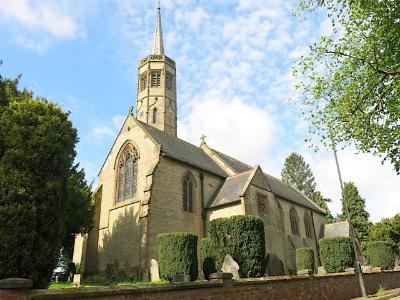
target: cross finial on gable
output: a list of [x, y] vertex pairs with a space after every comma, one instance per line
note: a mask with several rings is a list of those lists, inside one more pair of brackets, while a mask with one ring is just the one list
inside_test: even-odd
[[206, 137], [203, 133], [200, 139], [201, 140], [201, 144], [206, 144], [205, 139]]

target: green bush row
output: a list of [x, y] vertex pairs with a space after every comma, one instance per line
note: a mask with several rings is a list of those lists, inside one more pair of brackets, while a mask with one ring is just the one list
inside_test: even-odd
[[334, 237], [330, 238], [324, 238], [319, 240], [320, 250], [320, 256], [322, 264], [327, 273], [331, 273], [344, 272], [346, 268], [353, 267], [354, 263], [354, 254], [352, 245], [351, 241], [349, 237]]
[[[225, 255], [229, 253], [240, 266], [239, 273], [242, 278], [255, 277], [259, 277], [264, 275], [265, 271], [265, 238], [263, 221], [257, 217], [249, 216], [232, 216], [234, 217], [216, 219], [209, 222], [208, 230], [210, 238], [210, 242], [204, 242], [208, 245], [208, 249], [213, 249], [208, 252], [214, 259], [216, 269], [221, 270]], [[207, 261], [206, 266], [211, 268], [204, 271], [208, 274], [212, 268], [212, 263]]]
[[304, 247], [306, 248], [300, 248], [296, 249], [296, 266], [297, 270], [301, 270], [305, 269], [314, 270], [314, 253], [313, 249], [309, 247]]
[[380, 267], [384, 269], [389, 269], [394, 267], [395, 262], [395, 258], [394, 254], [393, 249], [389, 243], [385, 241], [376, 241], [372, 242], [366, 243], [365, 248], [365, 253], [367, 264], [376, 267]]
[[157, 235], [156, 240], [159, 253], [159, 259], [160, 275], [162, 279], [170, 280], [171, 281], [176, 274], [191, 275], [191, 280], [196, 280], [198, 272], [197, 249], [197, 236], [190, 233], [165, 233]]

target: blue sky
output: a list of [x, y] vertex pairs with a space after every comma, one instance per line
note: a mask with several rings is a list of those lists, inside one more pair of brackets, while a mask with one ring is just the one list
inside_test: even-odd
[[[316, 41], [320, 34], [330, 34], [330, 24], [323, 12], [313, 15], [306, 23], [291, 15], [297, 1], [261, 0], [220, 0], [216, 1], [194, 0], [161, 0], [165, 49], [167, 55], [176, 61], [178, 74], [178, 137], [199, 145], [199, 137], [204, 133], [210, 146], [253, 165], [260, 164], [264, 171], [278, 177], [285, 158], [290, 152], [296, 151], [303, 155], [309, 163], [316, 177], [317, 187], [327, 197], [333, 200], [329, 207], [336, 213], [340, 208], [337, 178], [331, 152], [312, 153], [304, 142], [307, 135], [307, 123], [299, 117], [300, 106], [295, 105], [297, 94], [293, 87], [296, 81], [291, 74], [291, 65], [301, 55], [306, 53], [309, 44]], [[85, 168], [88, 180], [96, 182], [96, 176], [131, 105], [135, 104], [138, 61], [149, 53], [155, 24], [156, 1], [142, 0], [66, 0], [56, 1], [0, 0], [0, 58], [5, 62], [0, 68], [2, 76], [13, 77], [22, 72], [21, 87], [26, 87], [69, 110], [73, 121], [78, 130], [80, 139], [77, 149], [77, 161]], [[381, 165], [380, 159], [366, 154], [355, 155], [353, 149], [346, 149], [338, 154], [342, 163], [344, 179], [354, 181], [365, 198], [373, 221], [400, 212], [400, 192], [399, 177], [395, 175], [390, 165]]]

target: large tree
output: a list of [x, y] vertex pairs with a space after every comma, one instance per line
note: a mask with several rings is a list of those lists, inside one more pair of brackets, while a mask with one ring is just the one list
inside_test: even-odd
[[303, 93], [302, 102], [305, 116], [310, 122], [310, 132], [319, 136], [324, 144], [330, 146], [333, 138], [335, 143], [353, 144], [359, 151], [382, 155], [384, 159], [390, 161], [396, 171], [400, 174], [400, 53], [399, 49], [400, 33], [400, 0], [300, 0], [299, 12], [305, 16], [311, 11], [324, 9], [333, 24], [333, 32], [320, 38], [319, 42], [311, 44], [309, 54], [301, 58], [293, 72], [302, 79], [298, 87]]
[[[358, 189], [353, 182], [345, 182], [343, 189], [344, 198], [341, 199], [342, 203], [342, 213], [338, 218], [342, 220], [347, 220], [349, 215], [350, 222], [351, 221], [357, 237], [361, 241], [365, 241], [368, 239], [369, 227], [371, 226], [371, 222], [369, 220], [369, 214], [366, 210], [365, 203], [365, 199], [360, 196]], [[349, 214], [347, 217], [347, 211], [348, 210]]]
[[400, 214], [396, 214], [396, 215], [390, 218], [383, 218], [381, 221], [374, 224], [370, 227], [369, 234], [369, 239], [372, 241], [385, 241], [389, 242], [392, 246], [396, 254], [400, 255]]
[[333, 222], [334, 220], [329, 209], [327, 204], [330, 200], [323, 197], [320, 191], [316, 191], [316, 185], [315, 181], [314, 176], [308, 163], [305, 162], [304, 158], [300, 155], [296, 153], [291, 153], [285, 160], [283, 168], [281, 172], [281, 177], [284, 182], [294, 187], [305, 195], [311, 200], [315, 202], [318, 206], [325, 210], [327, 214], [327, 222]]
[[305, 162], [304, 158], [300, 155], [296, 153], [291, 153], [285, 160], [283, 168], [281, 172], [281, 176], [282, 180], [302, 192], [311, 199], [315, 191], [316, 185], [313, 173], [312, 172], [308, 163]]
[[20, 91], [17, 86], [19, 79], [11, 80], [0, 77], [0, 225], [1, 242], [0, 247], [0, 278], [21, 277], [32, 279], [36, 288], [43, 288], [47, 286], [57, 261], [61, 248], [73, 234], [87, 232], [91, 225], [93, 210], [90, 191], [84, 177], [84, 172], [74, 165], [75, 152], [74, 148], [77, 141], [77, 133], [68, 117], [68, 113], [63, 112], [60, 107], [42, 98], [34, 97], [32, 93], [26, 90]]

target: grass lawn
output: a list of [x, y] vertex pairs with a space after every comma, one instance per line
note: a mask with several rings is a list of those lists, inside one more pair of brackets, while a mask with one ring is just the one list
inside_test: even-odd
[[[159, 281], [154, 282], [134, 281], [135, 282], [129, 281], [116, 281], [112, 283], [111, 285], [120, 286], [124, 286], [145, 285], [160, 285], [169, 283], [169, 282], [165, 280], [161, 280]], [[57, 282], [59, 283], [51, 282], [48, 288], [51, 289], [60, 289], [73, 288], [73, 284], [70, 282]], [[83, 288], [89, 288], [96, 287], [109, 286], [110, 284], [108, 284], [104, 281], [95, 281], [91, 282], [84, 282], [82, 285]]]

